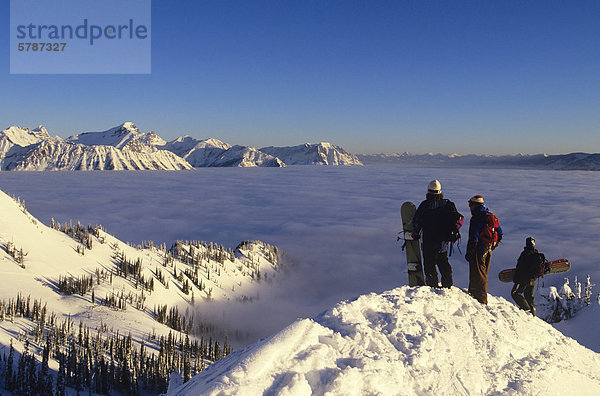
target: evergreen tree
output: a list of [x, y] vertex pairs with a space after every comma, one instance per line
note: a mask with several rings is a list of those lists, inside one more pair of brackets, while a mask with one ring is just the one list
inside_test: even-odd
[[7, 363], [5, 375], [5, 387], [8, 391], [12, 391], [14, 388], [13, 370], [14, 354], [14, 349], [12, 339], [10, 341], [10, 348]]
[[66, 384], [66, 374], [65, 359], [62, 353], [59, 356], [59, 368], [57, 376], [56, 387], [56, 396], [65, 396]]
[[26, 390], [27, 384], [26, 385], [27, 378], [26, 373], [29, 342], [26, 339], [24, 350], [21, 356], [20, 356], [18, 364], [16, 382], [14, 388], [14, 393], [21, 395], [27, 394]]

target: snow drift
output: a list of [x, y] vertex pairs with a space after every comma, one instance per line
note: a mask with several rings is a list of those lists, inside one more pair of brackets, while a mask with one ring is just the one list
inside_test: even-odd
[[414, 288], [403, 287], [381, 294], [363, 295], [352, 301], [343, 302], [312, 319], [301, 319], [271, 337], [232, 354], [177, 388], [170, 387], [169, 395], [277, 394], [284, 395], [333, 394], [337, 395], [392, 394], [547, 394], [576, 393], [580, 395], [600, 394], [600, 356], [560, 333], [548, 324], [521, 311], [504, 299], [490, 296], [488, 306], [481, 305], [460, 289], [438, 290], [427, 287]]

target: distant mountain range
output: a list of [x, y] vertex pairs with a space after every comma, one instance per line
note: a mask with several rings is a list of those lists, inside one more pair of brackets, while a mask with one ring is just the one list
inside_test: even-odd
[[43, 126], [33, 129], [13, 126], [0, 132], [0, 160], [2, 170], [30, 170], [35, 171], [58, 170], [176, 170], [191, 169], [195, 167], [282, 167], [290, 165], [363, 165], [356, 156], [330, 143], [307, 144], [291, 147], [269, 147], [262, 149], [247, 146], [231, 145], [215, 139], [199, 140], [187, 135], [168, 142], [163, 139], [154, 132], [141, 133], [133, 122], [126, 122], [121, 125], [102, 132], [88, 132], [75, 135], [65, 139], [50, 135]]
[[576, 153], [558, 155], [536, 154], [501, 155], [419, 154], [403, 153], [363, 155], [350, 154], [342, 148], [326, 142], [286, 147], [272, 147], [256, 148], [248, 146], [232, 145], [213, 138], [200, 140], [188, 135], [167, 142], [154, 132], [140, 132], [134, 123], [126, 122], [118, 126], [102, 132], [88, 132], [75, 135], [65, 139], [50, 135], [43, 126], [32, 129], [13, 126], [0, 132], [0, 169], [41, 171], [50, 170], [182, 170], [203, 167], [284, 167], [290, 165], [355, 166], [381, 164], [412, 166], [434, 166], [545, 169], [574, 170], [600, 170], [600, 154]]
[[497, 156], [468, 154], [469, 155], [451, 154], [414, 154], [406, 153], [363, 155], [356, 155], [365, 165], [382, 164], [413, 166], [436, 166], [469, 167], [474, 166], [488, 168], [546, 169], [569, 170], [600, 170], [600, 154], [576, 153], [556, 155], [541, 154], [531, 155], [522, 154]]

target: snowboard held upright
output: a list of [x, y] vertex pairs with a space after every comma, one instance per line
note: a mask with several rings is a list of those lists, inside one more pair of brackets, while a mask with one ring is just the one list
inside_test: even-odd
[[[568, 271], [570, 268], [570, 262], [566, 259], [560, 259], [547, 262], [548, 270], [543, 274], [554, 273], [560, 273]], [[516, 271], [516, 268], [511, 268], [500, 271], [498, 275], [500, 281], [505, 282], [512, 282], [514, 279], [514, 275]]]
[[412, 237], [413, 227], [412, 220], [416, 210], [416, 206], [411, 202], [404, 202], [401, 207], [401, 214], [403, 226], [403, 234], [404, 244], [402, 248], [406, 250], [407, 264], [408, 270], [409, 286], [420, 286], [425, 285], [422, 264], [419, 240]]

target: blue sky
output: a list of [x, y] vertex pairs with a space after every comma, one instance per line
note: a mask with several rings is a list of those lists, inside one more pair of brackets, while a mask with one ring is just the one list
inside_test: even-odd
[[[142, 131], [153, 130], [168, 140], [186, 133], [199, 138], [215, 137], [230, 143], [256, 146], [300, 144], [306, 142], [330, 141], [356, 153], [392, 152], [533, 153], [600, 152], [600, 2], [594, 1], [329, 1], [194, 1], [152, 0], [152, 73], [148, 75], [9, 75], [9, 28], [0, 31], [0, 90], [0, 127], [46, 125], [51, 133], [64, 137], [80, 132], [104, 130], [126, 121], [134, 121]], [[5, 26], [9, 23], [9, 1], [3, 0], [0, 10]]]

